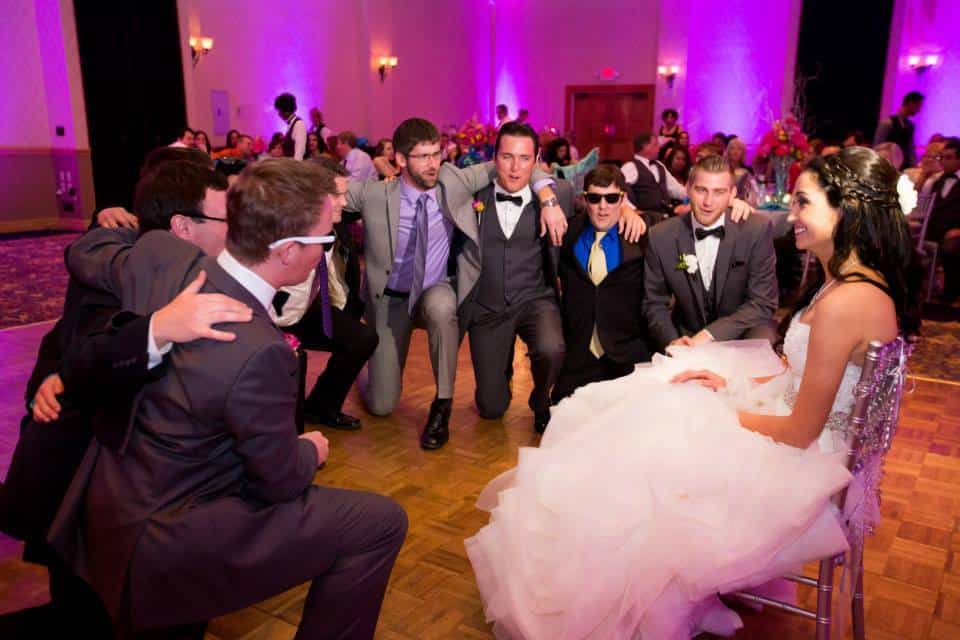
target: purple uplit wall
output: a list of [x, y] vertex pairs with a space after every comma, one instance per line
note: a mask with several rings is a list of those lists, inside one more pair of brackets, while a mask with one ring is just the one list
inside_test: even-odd
[[[932, 134], [960, 135], [960, 118], [956, 107], [960, 102], [960, 3], [955, 0], [896, 0], [884, 88], [884, 99], [880, 116], [885, 117], [896, 111], [904, 95], [910, 91], [921, 91], [926, 97], [923, 109], [915, 118], [916, 128], [915, 140], [919, 146], [924, 146]], [[910, 55], [937, 55], [938, 65], [920, 74], [909, 68]]]
[[0, 20], [0, 79], [4, 88], [3, 98], [0, 102], [0, 147], [48, 148], [50, 143], [43, 67], [38, 36], [35, 8], [33, 1], [3, 2], [3, 14]]
[[774, 119], [781, 117], [792, 103], [794, 72], [801, 0], [732, 0], [719, 4], [706, 0], [689, 0], [685, 37], [688, 43], [686, 61], [680, 64], [686, 73], [681, 117], [694, 143], [707, 139], [716, 131], [738, 135], [749, 144], [758, 142]]
[[538, 129], [544, 126], [563, 128], [565, 85], [605, 84], [597, 74], [607, 66], [619, 72], [616, 84], [653, 84], [655, 79], [658, 23], [660, 0], [608, 0], [601, 2], [586, 0], [494, 0], [495, 21], [493, 71], [494, 102], [507, 104], [513, 118], [522, 106], [530, 111], [530, 122]]

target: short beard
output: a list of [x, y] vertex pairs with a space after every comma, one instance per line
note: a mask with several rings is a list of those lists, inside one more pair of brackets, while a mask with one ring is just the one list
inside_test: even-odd
[[432, 184], [428, 184], [421, 174], [412, 171], [408, 171], [408, 174], [412, 183], [416, 186], [424, 190], [429, 190], [435, 187], [437, 183], [438, 177], [434, 179]]

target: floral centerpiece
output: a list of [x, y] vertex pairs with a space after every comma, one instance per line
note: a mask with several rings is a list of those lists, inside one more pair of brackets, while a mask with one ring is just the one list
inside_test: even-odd
[[782, 201], [786, 193], [788, 174], [790, 166], [793, 162], [802, 160], [810, 148], [806, 136], [803, 132], [797, 119], [792, 116], [788, 116], [781, 120], [776, 120], [771, 129], [763, 137], [757, 153], [758, 158], [769, 159], [774, 171], [776, 183], [776, 198]]
[[490, 155], [489, 151], [496, 139], [496, 131], [492, 125], [480, 123], [475, 116], [462, 126], [454, 136], [455, 141], [468, 149], [460, 159], [459, 163], [462, 167], [486, 161]]

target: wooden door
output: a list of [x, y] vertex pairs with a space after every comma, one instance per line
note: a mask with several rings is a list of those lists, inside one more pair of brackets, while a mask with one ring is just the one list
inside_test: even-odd
[[645, 132], [651, 132], [653, 127], [654, 85], [578, 85], [566, 87], [566, 110], [565, 115], [566, 129], [575, 131], [577, 147], [583, 155], [594, 147], [599, 147], [601, 161], [627, 162], [633, 155], [633, 140], [636, 135]]

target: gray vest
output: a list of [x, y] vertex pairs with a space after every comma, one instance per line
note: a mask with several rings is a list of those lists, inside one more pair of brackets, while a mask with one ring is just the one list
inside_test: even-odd
[[481, 226], [482, 263], [476, 302], [487, 309], [498, 312], [533, 299], [554, 295], [546, 283], [543, 270], [543, 251], [538, 226], [537, 212], [532, 202], [525, 207], [510, 239], [506, 239], [497, 216], [494, 200], [491, 196], [488, 200], [488, 212]]

